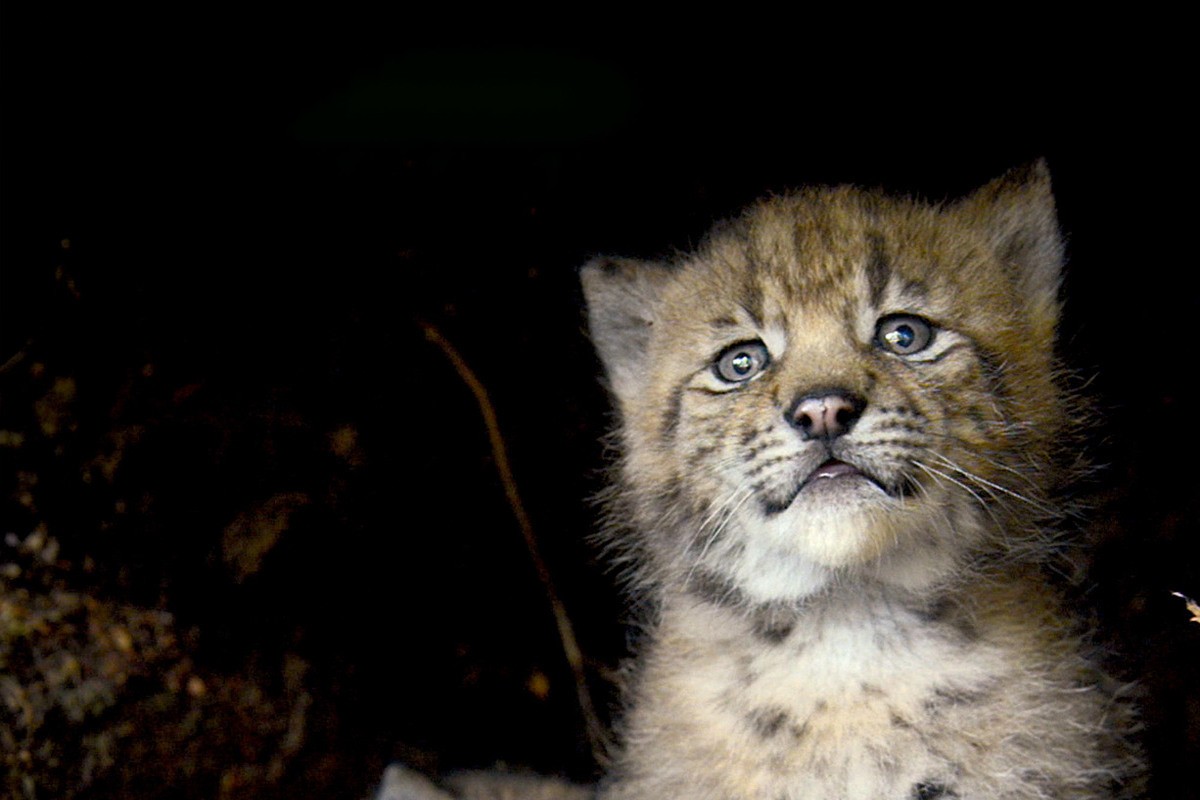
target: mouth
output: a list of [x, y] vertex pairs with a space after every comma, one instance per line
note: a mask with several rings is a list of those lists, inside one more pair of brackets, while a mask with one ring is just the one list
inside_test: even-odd
[[868, 476], [856, 467], [846, 462], [835, 459], [830, 459], [817, 466], [801, 485], [801, 492], [810, 485], [819, 481], [836, 480], [846, 478], [860, 478], [871, 480]]
[[778, 514], [790, 507], [797, 497], [803, 494], [820, 494], [826, 491], [835, 491], [841, 486], [848, 488], [859, 482], [889, 496], [894, 495], [880, 480], [849, 463], [836, 459], [829, 459], [819, 465], [784, 498], [774, 502], [769, 502], [765, 504], [768, 515]]
[[841, 482], [858, 480], [867, 481], [883, 488], [876, 480], [853, 465], [835, 458], [831, 458], [813, 470], [800, 486], [798, 493], [820, 486], [826, 486], [829, 481]]

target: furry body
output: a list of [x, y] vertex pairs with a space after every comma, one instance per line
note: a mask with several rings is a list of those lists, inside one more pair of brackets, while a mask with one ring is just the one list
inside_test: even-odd
[[1043, 577], [1071, 425], [1053, 354], [1062, 250], [1046, 169], [1041, 164], [1007, 175], [953, 206], [933, 206], [843, 187], [770, 198], [712, 233], [699, 250], [664, 264], [599, 258], [582, 271], [591, 329], [618, 408], [621, 461], [610, 501], [610, 546], [655, 610], [631, 685], [621, 747], [599, 795], [605, 800], [927, 800], [931, 798], [1096, 798], [1117, 796], [1132, 762], [1122, 744], [1118, 708], [1081, 652], [1072, 626]]

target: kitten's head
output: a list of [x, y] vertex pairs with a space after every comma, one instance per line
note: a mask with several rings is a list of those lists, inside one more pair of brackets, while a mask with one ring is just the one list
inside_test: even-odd
[[1029, 527], [1054, 479], [1050, 454], [1063, 422], [1053, 354], [1062, 250], [1046, 168], [1041, 163], [1007, 175], [954, 205], [933, 206], [844, 187], [811, 191], [766, 200], [712, 233], [698, 251], [664, 264], [598, 258], [582, 270], [590, 327], [618, 407], [622, 461], [614, 515], [626, 523], [640, 574], [651, 582], [757, 604], [801, 599], [837, 579], [876, 580], [920, 590], [954, 573], [966, 555], [1002, 547]]

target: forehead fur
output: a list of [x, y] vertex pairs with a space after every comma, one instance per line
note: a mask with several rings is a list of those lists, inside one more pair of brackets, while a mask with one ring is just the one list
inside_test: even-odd
[[[685, 260], [675, 275], [683, 288], [675, 299], [687, 306], [706, 298], [704, 305], [736, 304], [758, 322], [768, 321], [775, 305], [793, 308], [818, 306], [840, 300], [850, 292], [862, 292], [864, 302], [885, 306], [891, 287], [906, 295], [922, 295], [928, 298], [953, 297], [957, 308], [1009, 310], [1020, 294], [1019, 271], [996, 263], [998, 254], [991, 249], [987, 221], [962, 212], [958, 207], [935, 206], [866, 192], [849, 187], [805, 191], [767, 200], [749, 209], [742, 217], [715, 230], [697, 253]], [[955, 308], [946, 307], [944, 313], [955, 317]]]

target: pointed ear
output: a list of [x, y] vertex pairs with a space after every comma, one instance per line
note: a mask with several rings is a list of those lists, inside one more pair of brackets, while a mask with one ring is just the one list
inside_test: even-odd
[[671, 275], [671, 270], [663, 264], [618, 258], [600, 257], [591, 261], [582, 268], [580, 275], [587, 307], [589, 332], [607, 372], [612, 390], [620, 398], [629, 397], [644, 379], [647, 352], [662, 293]]
[[1063, 241], [1059, 230], [1048, 167], [1043, 159], [1014, 169], [983, 187], [960, 203], [958, 207], [972, 225], [985, 232], [997, 257], [1006, 268], [1015, 272], [1024, 298], [1036, 312], [1050, 313], [1052, 321], [1057, 319], [1058, 297], [1064, 253]]

